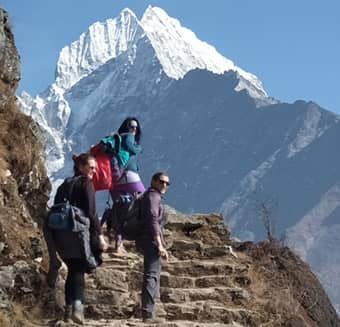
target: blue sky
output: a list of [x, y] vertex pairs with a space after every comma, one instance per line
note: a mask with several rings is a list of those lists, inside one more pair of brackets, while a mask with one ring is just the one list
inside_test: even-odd
[[18, 91], [25, 90], [34, 95], [42, 91], [53, 81], [56, 62], [61, 48], [75, 40], [94, 22], [116, 17], [122, 9], [129, 7], [140, 19], [148, 4], [161, 7], [171, 16], [180, 20], [181, 24], [195, 32], [198, 37], [214, 46], [221, 54], [230, 59], [238, 66], [258, 76], [269, 95], [286, 102], [292, 102], [298, 99], [315, 101], [324, 108], [340, 114], [340, 18], [340, 0], [174, 0], [96, 0], [60, 0], [56, 1], [42, 0], [0, 0], [0, 4], [9, 14], [22, 62], [22, 77]]

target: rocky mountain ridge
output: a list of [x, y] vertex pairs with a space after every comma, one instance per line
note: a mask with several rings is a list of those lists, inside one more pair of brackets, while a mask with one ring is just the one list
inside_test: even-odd
[[[233, 240], [220, 215], [183, 215], [167, 207], [167, 233], [166, 237], [171, 255], [170, 262], [163, 268], [161, 297], [157, 313], [167, 319], [163, 326], [324, 326], [340, 326], [336, 313], [320, 284], [306, 264], [290, 251], [274, 242], [266, 242], [256, 245], [250, 242], [244, 243]], [[45, 245], [42, 239], [41, 225], [45, 215], [50, 186], [44, 167], [41, 132], [31, 119], [19, 112], [15, 99], [15, 93], [19, 78], [19, 59], [6, 12], [0, 7], [0, 39], [4, 45], [0, 47], [0, 203], [0, 326], [66, 326], [60, 320], [65, 272], [61, 271], [57, 290], [48, 290], [44, 278], [47, 266]], [[138, 304], [141, 276], [141, 257], [134, 253], [133, 244], [129, 244], [129, 257], [118, 257], [111, 253], [106, 254], [103, 266], [97, 269], [96, 273], [88, 276], [87, 309], [88, 326], [137, 326], [142, 325], [138, 317]]]
[[20, 66], [19, 55], [16, 48], [7, 13], [0, 7], [0, 300], [0, 326], [6, 326], [7, 317], [16, 315], [14, 303], [22, 298], [29, 297], [35, 288], [39, 279], [39, 262], [44, 248], [40, 229], [43, 218], [46, 212], [46, 203], [48, 199], [50, 190], [50, 184], [47, 177], [43, 159], [44, 153], [39, 137], [39, 129], [31, 117], [26, 116], [18, 109], [15, 92], [20, 78]]
[[[45, 132], [47, 155], [46, 163], [54, 189], [63, 178], [72, 172], [71, 154], [84, 151], [117, 128], [128, 115], [137, 116], [141, 122], [143, 131], [142, 145], [144, 150], [140, 158], [142, 179], [147, 182], [155, 170], [167, 170], [175, 180], [167, 197], [169, 204], [183, 212], [220, 212], [233, 234], [243, 240], [259, 241], [267, 236], [258, 210], [264, 205], [269, 214], [276, 239], [282, 239], [308, 262], [324, 284], [335, 305], [340, 306], [339, 286], [340, 282], [339, 253], [340, 238], [338, 216], [340, 212], [339, 179], [340, 156], [338, 152], [340, 136], [339, 116], [322, 108], [315, 103], [299, 100], [293, 103], [282, 103], [267, 96], [258, 79], [245, 74], [220, 56], [212, 47], [197, 39], [175, 19], [168, 17], [161, 9], [149, 8], [139, 22], [130, 10], [123, 11], [119, 17], [105, 24], [96, 23], [89, 28], [89, 33], [66, 52], [71, 56], [64, 59], [65, 69], [57, 79], [68, 81], [70, 77], [74, 82], [70, 88], [64, 89], [54, 83], [35, 99], [20, 99], [23, 111], [33, 117]], [[105, 207], [106, 197], [99, 194], [98, 203]], [[217, 70], [209, 64], [211, 57], [218, 66]], [[78, 71], [85, 75], [73, 75], [73, 70]], [[110, 40], [109, 44], [102, 43], [106, 37]], [[113, 56], [110, 45], [117, 50]], [[115, 32], [107, 35], [111, 27]]]

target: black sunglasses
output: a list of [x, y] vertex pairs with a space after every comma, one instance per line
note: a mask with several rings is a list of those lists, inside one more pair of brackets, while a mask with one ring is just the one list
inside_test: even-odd
[[170, 183], [167, 181], [166, 181], [159, 179], [159, 181], [158, 179], [159, 183], [164, 184], [167, 186], [170, 186]]

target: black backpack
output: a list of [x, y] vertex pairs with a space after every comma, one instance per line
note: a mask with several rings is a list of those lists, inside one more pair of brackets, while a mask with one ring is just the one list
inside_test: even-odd
[[142, 216], [142, 208], [143, 194], [141, 193], [134, 196], [130, 202], [126, 204], [125, 218], [122, 222], [121, 228], [121, 232], [124, 239], [129, 240], [136, 240], [138, 236], [140, 236], [146, 223]]
[[144, 194], [140, 193], [135, 195], [121, 195], [113, 204], [112, 208], [110, 207], [106, 208], [103, 215], [103, 221], [106, 221], [107, 226], [108, 230], [113, 229], [118, 233], [122, 234], [123, 238], [127, 240], [135, 240], [141, 233], [145, 223], [141, 214], [142, 208], [142, 203], [143, 195]]
[[79, 208], [75, 206], [70, 203], [72, 195], [74, 185], [79, 177], [75, 177], [71, 178], [67, 178], [64, 182], [60, 187], [65, 187], [65, 183], [68, 184], [68, 191], [63, 203], [59, 203], [52, 206], [49, 211], [47, 217], [47, 226], [52, 229], [70, 231], [72, 231], [74, 227], [74, 221], [77, 217], [82, 216], [83, 218], [84, 214], [83, 211]]

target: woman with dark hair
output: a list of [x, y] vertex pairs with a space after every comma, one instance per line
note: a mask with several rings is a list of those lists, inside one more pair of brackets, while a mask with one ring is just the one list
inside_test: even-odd
[[[65, 286], [65, 321], [83, 324], [84, 320], [83, 305], [84, 305], [85, 273], [90, 272], [89, 268], [94, 269], [94, 267], [89, 267], [89, 263], [84, 248], [84, 240], [80, 240], [79, 236], [71, 230], [62, 231], [49, 228], [46, 223], [44, 230], [50, 257], [50, 269], [47, 277], [47, 281], [50, 286], [54, 286], [60, 264], [56, 254], [57, 252], [66, 265], [68, 270]], [[93, 256], [97, 259], [97, 264], [100, 264], [100, 253], [105, 250], [107, 246], [103, 237], [99, 220], [96, 213], [95, 193], [93, 185], [92, 179], [96, 171], [96, 163], [95, 158], [85, 152], [79, 156], [73, 155], [74, 169], [74, 176], [66, 179], [59, 187], [54, 200], [54, 204], [64, 203], [68, 200], [70, 204], [81, 209], [88, 222], [87, 233], [87, 243]]]
[[[136, 117], [128, 117], [123, 122], [117, 131], [122, 137], [121, 146], [125, 151], [129, 152], [129, 160], [124, 168], [123, 173], [117, 182], [115, 182], [111, 195], [115, 204], [121, 199], [121, 196], [133, 196], [138, 193], [142, 193], [146, 190], [139, 174], [138, 154], [143, 150], [140, 144], [142, 133], [140, 123]], [[116, 234], [116, 251], [119, 253], [124, 253], [123, 239], [119, 229]]]
[[118, 131], [118, 133], [122, 135], [123, 134], [131, 132], [133, 132], [135, 140], [135, 141], [139, 146], [142, 134], [140, 124], [137, 118], [135, 117], [127, 117], [123, 122], [119, 128]]

